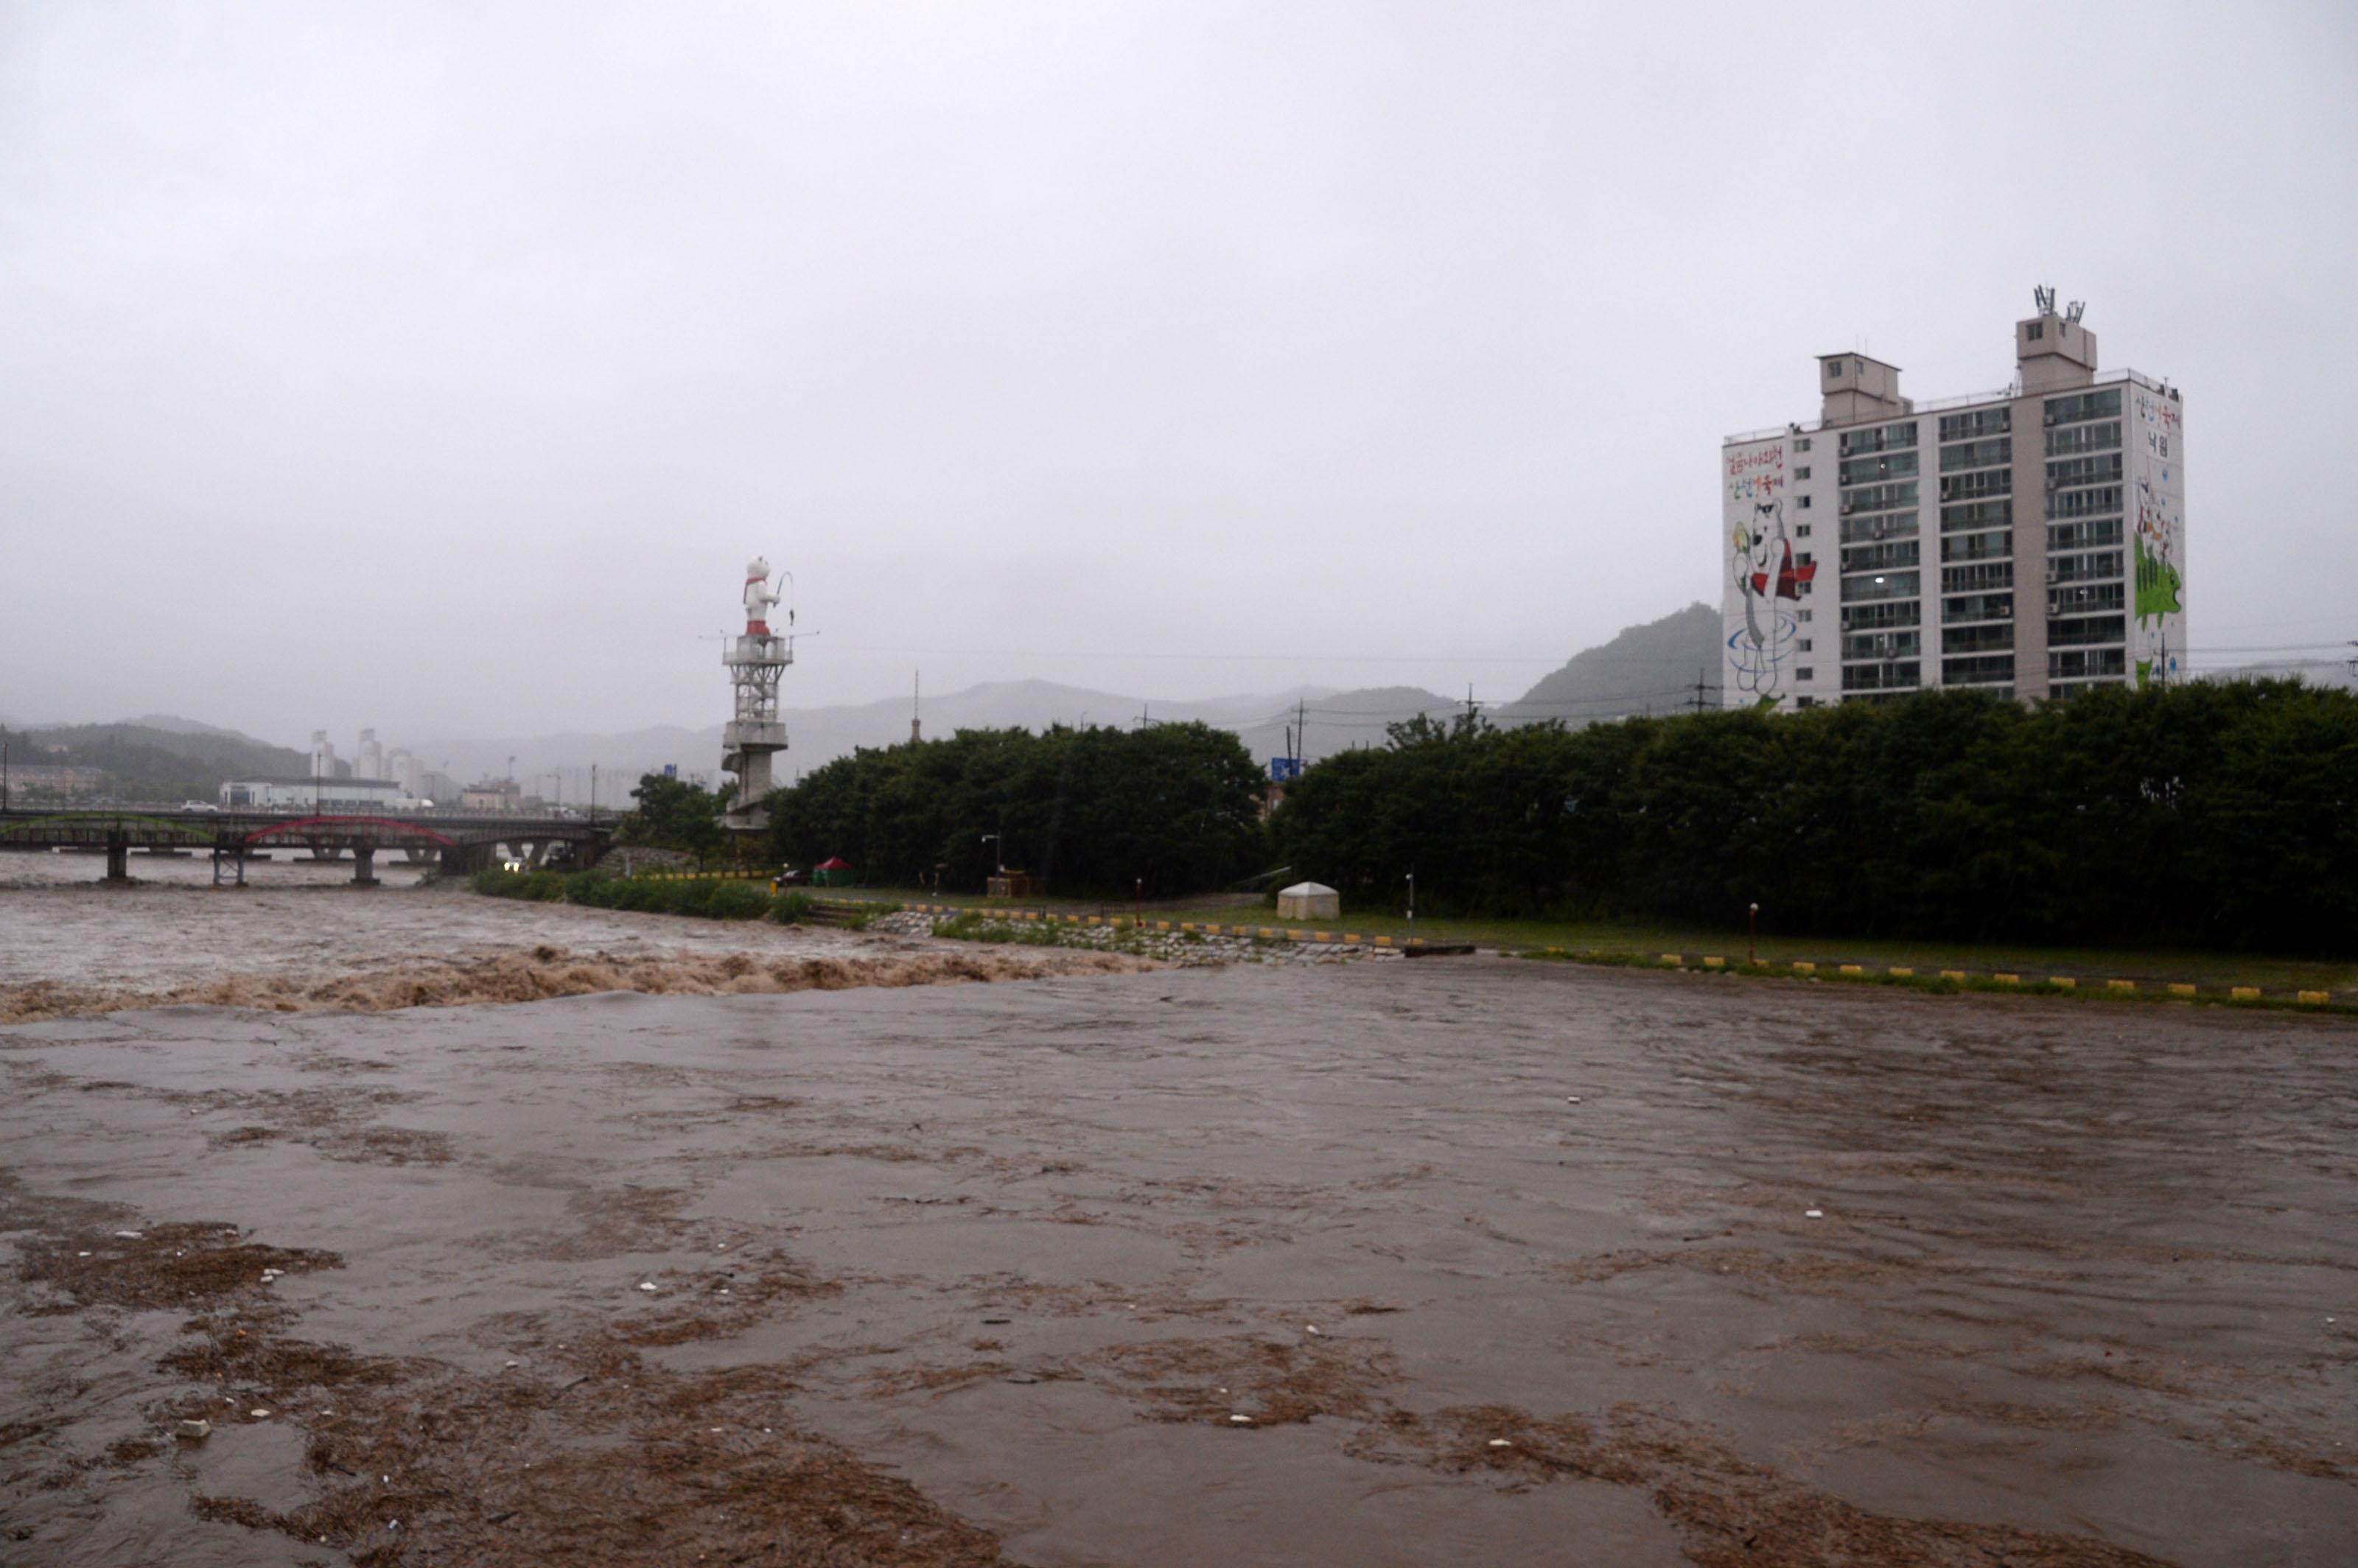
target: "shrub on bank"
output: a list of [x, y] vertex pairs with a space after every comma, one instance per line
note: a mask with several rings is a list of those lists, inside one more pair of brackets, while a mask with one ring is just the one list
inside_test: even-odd
[[557, 902], [566, 898], [568, 879], [565, 873], [550, 871], [518, 872], [495, 868], [476, 873], [470, 881], [474, 891], [493, 896], [538, 902]]
[[624, 879], [596, 871], [570, 874], [555, 871], [517, 872], [492, 868], [471, 878], [472, 890], [490, 896], [544, 902], [566, 902], [594, 907], [727, 920], [776, 919], [782, 924], [794, 924], [806, 917], [814, 902], [807, 893], [789, 892], [773, 900], [763, 885], [753, 881], [717, 880]]

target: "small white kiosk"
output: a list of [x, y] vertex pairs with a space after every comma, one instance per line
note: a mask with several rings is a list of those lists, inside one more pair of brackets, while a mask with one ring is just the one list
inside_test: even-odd
[[1305, 881], [1282, 890], [1278, 902], [1278, 914], [1281, 919], [1301, 919], [1340, 918], [1339, 895], [1334, 888]]

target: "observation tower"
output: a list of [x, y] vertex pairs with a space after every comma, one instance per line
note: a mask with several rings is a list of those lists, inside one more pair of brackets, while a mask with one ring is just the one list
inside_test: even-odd
[[793, 662], [791, 638], [773, 632], [767, 616], [782, 598], [771, 588], [771, 569], [765, 558], [756, 557], [746, 567], [742, 595], [746, 616], [745, 630], [724, 650], [722, 662], [729, 672], [733, 693], [733, 717], [724, 729], [721, 770], [737, 774], [738, 784], [731, 809], [722, 819], [724, 827], [741, 832], [763, 831], [769, 826], [764, 802], [773, 787], [772, 756], [788, 746], [785, 727], [778, 718], [777, 689], [784, 669]]

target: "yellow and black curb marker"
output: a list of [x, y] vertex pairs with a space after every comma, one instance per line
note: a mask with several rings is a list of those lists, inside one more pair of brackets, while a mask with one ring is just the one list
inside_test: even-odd
[[[2143, 983], [2128, 979], [2106, 979], [2097, 995], [2158, 1000], [2192, 1000], [2358, 1013], [2358, 1002], [2337, 1002], [2330, 990], [2307, 989], [2270, 996], [2257, 987], [2239, 986], [2205, 989], [2191, 982], [2166, 981]], [[2078, 994], [2081, 977], [2056, 975], [2028, 980], [2017, 971], [1976, 974], [1962, 969], [1942, 968], [1936, 978], [1921, 977], [1913, 967], [1893, 966], [1877, 971], [1864, 964], [1846, 963], [1832, 966], [1832, 979], [1854, 982], [1893, 983], [1942, 990], [1963, 989], [2033, 994]], [[1526, 953], [1526, 957], [1570, 961], [1686, 970], [1691, 968], [1767, 978], [1824, 979], [1823, 966], [1812, 961], [1733, 963], [1724, 956], [1702, 955], [1697, 966], [1690, 966], [1683, 954], [1667, 952], [1651, 960], [1597, 950], [1570, 951], [1550, 949]]]

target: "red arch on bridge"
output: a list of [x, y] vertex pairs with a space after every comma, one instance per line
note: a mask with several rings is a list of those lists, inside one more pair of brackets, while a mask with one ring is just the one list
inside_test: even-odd
[[445, 847], [458, 847], [458, 841], [427, 828], [395, 819], [354, 816], [318, 816], [313, 817], [277, 823], [247, 835], [240, 842], [251, 844], [272, 836], [308, 828], [330, 827], [372, 827], [388, 829], [392, 835], [427, 838]]

